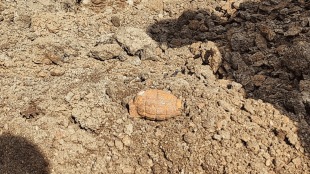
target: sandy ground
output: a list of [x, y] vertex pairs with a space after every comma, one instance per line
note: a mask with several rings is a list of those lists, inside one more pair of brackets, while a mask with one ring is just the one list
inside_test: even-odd
[[[67, 173], [152, 173], [156, 174], [171, 173], [189, 174], [204, 173], [244, 173], [281, 174], [290, 173], [303, 174], [310, 173], [310, 30], [310, 3], [306, 0], [272, 0], [264, 1], [228, 0], [224, 1], [198, 0], [121, 0], [117, 1], [107, 0], [31, 0], [25, 1], [5, 0], [0, 3], [0, 173]], [[139, 91], [148, 89], [161, 89], [169, 92], [181, 99], [183, 104], [182, 115], [165, 121], [154, 121], [140, 118], [134, 119], [129, 116], [128, 103]]]

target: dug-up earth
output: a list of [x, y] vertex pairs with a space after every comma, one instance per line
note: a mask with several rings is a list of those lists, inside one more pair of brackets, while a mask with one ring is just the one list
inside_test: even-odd
[[[242, 174], [246, 173], [273, 174], [303, 174], [310, 173], [310, 10], [310, 2], [306, 0], [269, 0], [265, 1], [231, 0], [94, 0], [29, 0], [25, 1], [1, 0], [0, 6], [0, 173], [15, 174], [27, 173], [32, 174], [108, 173], [119, 174], [123, 173], [186, 174], [212, 173]], [[163, 121], [154, 121], [142, 118], [134, 119], [129, 116], [128, 103], [140, 90], [159, 89], [167, 91], [181, 99], [183, 104], [182, 115]]]

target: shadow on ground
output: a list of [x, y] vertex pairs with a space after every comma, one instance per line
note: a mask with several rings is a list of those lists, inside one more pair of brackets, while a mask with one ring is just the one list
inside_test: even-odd
[[[298, 122], [299, 128], [298, 133], [306, 152], [310, 152], [310, 60], [310, 2], [306, 1], [273, 1], [254, 2], [247, 2], [243, 3], [238, 6], [232, 5], [230, 9], [218, 7], [215, 11], [206, 10], [190, 11], [185, 11], [178, 19], [172, 20], [162, 20], [148, 27], [148, 34], [156, 41], [171, 48], [175, 48], [189, 45], [190, 49], [194, 43], [212, 41], [217, 45], [222, 55], [222, 63], [216, 74], [218, 78], [235, 80], [243, 85], [249, 98], [260, 99], [273, 105], [292, 120]], [[210, 54], [196, 56], [206, 60]]]
[[17, 136], [13, 136], [9, 134], [5, 134], [0, 136], [0, 173], [3, 174], [50, 174], [49, 168], [49, 164], [36, 145], [33, 144], [24, 138]]

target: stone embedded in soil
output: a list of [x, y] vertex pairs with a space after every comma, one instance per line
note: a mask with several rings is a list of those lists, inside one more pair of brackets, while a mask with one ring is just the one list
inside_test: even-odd
[[147, 4], [146, 3], [146, 7], [150, 9], [151, 11], [160, 12], [162, 11], [164, 7], [164, 3], [163, 0], [149, 0]]
[[229, 103], [223, 100], [219, 100], [218, 103], [218, 105], [224, 109], [224, 110], [228, 112], [232, 112], [234, 109], [234, 107]]
[[255, 114], [255, 111], [253, 106], [252, 105], [252, 101], [248, 100], [246, 100], [246, 101], [243, 107], [244, 107], [245, 110], [251, 114]]
[[61, 59], [60, 56], [57, 55], [53, 53], [49, 52], [45, 54], [45, 57], [51, 61], [53, 61], [51, 62], [57, 65], [59, 65], [61, 63]]
[[276, 34], [271, 27], [265, 24], [260, 24], [259, 26], [258, 24], [258, 28], [264, 36], [265, 36], [268, 41], [271, 41], [275, 38]]
[[216, 73], [221, 65], [222, 63], [222, 56], [218, 48], [214, 42], [209, 41], [205, 44], [203, 43], [201, 44], [202, 52], [202, 56], [203, 62], [208, 64], [211, 68], [214, 73]]
[[214, 134], [216, 135], [213, 135], [213, 138], [216, 140], [220, 141], [222, 138], [222, 136], [218, 134]]
[[[114, 36], [115, 38], [127, 52], [130, 55], [139, 55], [141, 51], [148, 49], [154, 50], [158, 46], [157, 45], [144, 30], [138, 28], [128, 27], [121, 27], [115, 34]], [[152, 57], [156, 55], [143, 55], [148, 57], [141, 57], [141, 59], [147, 59]]]
[[50, 70], [50, 74], [53, 76], [61, 76], [65, 74], [65, 71], [63, 69], [59, 68], [54, 68]]
[[123, 137], [125, 138], [122, 139], [122, 143], [126, 146], [130, 146], [131, 144], [131, 140], [129, 136], [127, 135]]
[[302, 27], [296, 26], [292, 26], [288, 29], [289, 30], [285, 32], [284, 35], [285, 36], [293, 36], [297, 35], [302, 31]]
[[254, 43], [252, 38], [247, 35], [247, 33], [243, 32], [238, 32], [234, 33], [231, 37], [230, 43], [231, 47], [234, 51], [242, 51], [240, 52], [248, 51], [250, 47], [253, 47]]
[[133, 132], [133, 126], [130, 122], [130, 124], [127, 124], [125, 127], [124, 132], [129, 135], [131, 135]]
[[115, 16], [112, 16], [111, 19], [112, 24], [116, 27], [119, 27], [121, 25], [119, 17]]
[[123, 50], [122, 49], [118, 44], [101, 44], [93, 48], [90, 52], [90, 56], [102, 61], [111, 59], [116, 58], [120, 56]]
[[141, 60], [138, 56], [128, 56], [126, 60], [126, 62], [128, 62], [133, 65], [137, 66], [141, 65], [142, 61]]
[[115, 147], [119, 150], [123, 150], [124, 146], [122, 142], [123, 141], [117, 140], [114, 141]]
[[228, 140], [232, 137], [231, 136], [229, 131], [220, 130], [222, 131], [219, 131], [219, 135], [224, 139]]

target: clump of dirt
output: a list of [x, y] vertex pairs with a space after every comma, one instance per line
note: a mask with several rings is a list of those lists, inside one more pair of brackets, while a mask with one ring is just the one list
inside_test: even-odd
[[[108, 1], [102, 0], [66, 0], [54, 1], [5, 1], [0, 3], [0, 25], [3, 38], [0, 42], [0, 113], [0, 135], [22, 136], [35, 144], [32, 159], [37, 155], [36, 164], [31, 163], [21, 172], [26, 173], [32, 164], [34, 169], [41, 169], [53, 173], [309, 173], [310, 130], [309, 125], [309, 67], [309, 2], [301, 0], [297, 1], [243, 1], [235, 0], [223, 1], [149, 0]], [[128, 111], [128, 103], [139, 91], [148, 89], [162, 89], [170, 92], [183, 101], [182, 115], [165, 121], [156, 121], [130, 118]], [[12, 156], [0, 156], [0, 162], [6, 164]], [[12, 173], [13, 168], [7, 167], [3, 173]], [[20, 158], [13, 161], [28, 162]]]

